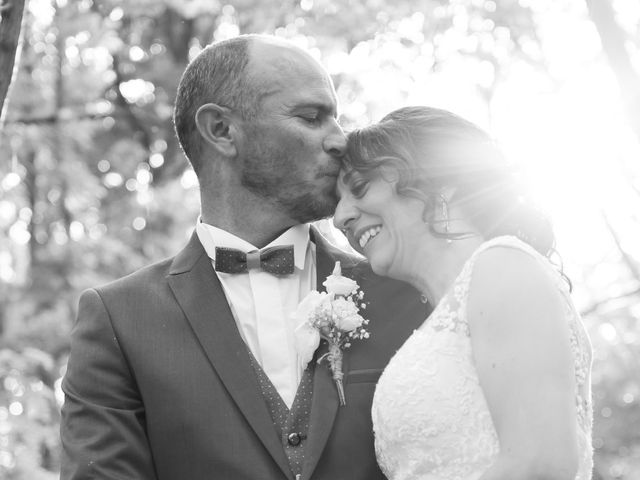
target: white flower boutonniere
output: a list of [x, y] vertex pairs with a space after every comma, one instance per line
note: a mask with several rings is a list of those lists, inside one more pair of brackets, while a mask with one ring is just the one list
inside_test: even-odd
[[329, 364], [338, 393], [340, 405], [346, 405], [343, 384], [342, 360], [343, 350], [350, 347], [352, 340], [369, 338], [370, 334], [365, 328], [369, 321], [363, 318], [359, 313], [360, 308], [366, 308], [363, 299], [364, 295], [356, 281], [342, 276], [340, 262], [336, 262], [333, 272], [323, 283], [328, 292], [312, 291], [302, 300], [293, 316], [297, 323], [295, 334], [296, 346], [303, 368], [310, 362], [315, 351], [318, 347], [321, 339], [325, 339], [329, 346], [328, 352], [319, 359], [318, 363], [326, 358]]

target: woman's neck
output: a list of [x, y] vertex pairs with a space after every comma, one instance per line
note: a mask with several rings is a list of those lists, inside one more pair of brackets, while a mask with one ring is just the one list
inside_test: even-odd
[[416, 252], [414, 268], [409, 282], [434, 306], [439, 302], [449, 289], [461, 271], [466, 262], [483, 241], [482, 236], [478, 235], [462, 239], [449, 241], [443, 238], [432, 237], [431, 242], [424, 242], [421, 251]]

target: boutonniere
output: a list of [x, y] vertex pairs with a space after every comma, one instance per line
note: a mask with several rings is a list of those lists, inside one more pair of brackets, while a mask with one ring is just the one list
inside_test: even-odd
[[326, 359], [329, 365], [338, 393], [340, 405], [346, 405], [343, 383], [342, 361], [343, 355], [343, 350], [350, 347], [353, 340], [369, 338], [370, 334], [365, 328], [369, 321], [363, 318], [359, 313], [360, 308], [367, 308], [363, 300], [364, 295], [356, 281], [342, 276], [340, 262], [336, 262], [333, 272], [323, 283], [326, 288], [326, 292], [311, 291], [301, 302], [293, 315], [298, 324], [295, 333], [296, 346], [303, 369], [308, 364], [319, 345], [321, 339], [325, 339], [329, 346], [328, 352], [319, 359], [318, 363]]

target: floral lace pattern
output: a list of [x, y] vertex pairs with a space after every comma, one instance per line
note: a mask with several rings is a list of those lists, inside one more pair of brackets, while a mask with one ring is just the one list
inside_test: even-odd
[[386, 476], [391, 480], [476, 480], [488, 469], [499, 452], [498, 438], [476, 372], [466, 315], [467, 298], [475, 259], [483, 251], [494, 246], [507, 246], [521, 250], [541, 261], [566, 299], [566, 318], [569, 327], [571, 346], [575, 361], [576, 391], [576, 419], [579, 435], [579, 450], [582, 454], [577, 480], [591, 480], [592, 462], [591, 427], [593, 422], [590, 387], [591, 345], [564, 282], [548, 261], [529, 246], [514, 237], [498, 237], [484, 243], [469, 259], [449, 292], [441, 301], [426, 322], [413, 333], [392, 359], [379, 380], [373, 401], [372, 414], [378, 462]]

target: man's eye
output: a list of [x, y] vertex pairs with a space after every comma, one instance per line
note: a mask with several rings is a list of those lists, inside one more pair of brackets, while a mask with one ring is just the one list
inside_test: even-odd
[[318, 123], [320, 120], [320, 116], [316, 114], [308, 114], [306, 115], [300, 115], [300, 119], [301, 117], [305, 122], [309, 123], [314, 124]]

